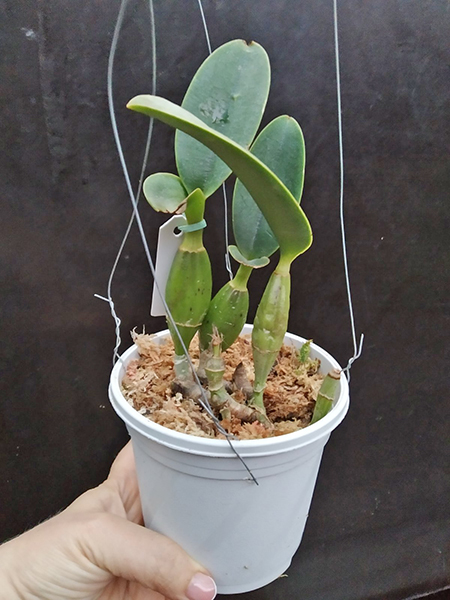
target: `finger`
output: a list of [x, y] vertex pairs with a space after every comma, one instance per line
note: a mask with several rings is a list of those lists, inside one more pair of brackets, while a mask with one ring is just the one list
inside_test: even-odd
[[203, 567], [197, 563], [176, 543], [162, 535], [110, 514], [100, 514], [91, 520], [80, 531], [80, 541], [83, 552], [90, 562], [115, 576], [135, 582], [155, 591], [172, 600], [212, 600], [216, 594], [215, 584]]
[[121, 451], [112, 465], [109, 476], [101, 485], [86, 492], [79, 497], [67, 508], [65, 512], [89, 512], [93, 513], [104, 512], [111, 513], [129, 520], [135, 523], [143, 524], [143, 520], [137, 476], [135, 471], [133, 450], [129, 442]]
[[131, 440], [121, 449], [113, 463], [110, 470], [109, 477], [117, 477], [121, 479], [129, 477], [133, 477], [136, 471], [135, 467], [135, 463], [133, 449]]
[[116, 487], [126, 512], [128, 519], [136, 523], [143, 523], [142, 512], [133, 450], [131, 440], [125, 446], [118, 455], [112, 465], [107, 481], [108, 484], [112, 484]]

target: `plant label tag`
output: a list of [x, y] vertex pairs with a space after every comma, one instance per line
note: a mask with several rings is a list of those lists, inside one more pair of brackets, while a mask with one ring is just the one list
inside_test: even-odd
[[159, 228], [155, 269], [155, 281], [153, 287], [152, 303], [150, 312], [151, 316], [164, 316], [166, 313], [161, 296], [165, 297], [165, 291], [168, 277], [174, 258], [183, 238], [183, 232], [176, 233], [176, 229], [181, 225], [186, 225], [186, 218], [182, 215], [175, 215]]

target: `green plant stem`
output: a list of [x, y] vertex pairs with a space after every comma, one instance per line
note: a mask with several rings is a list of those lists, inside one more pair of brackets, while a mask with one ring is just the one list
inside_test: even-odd
[[224, 387], [223, 377], [225, 372], [224, 362], [221, 356], [220, 342], [215, 344], [213, 341], [212, 350], [212, 354], [206, 365], [205, 369], [208, 380], [208, 387], [212, 397]]
[[275, 361], [284, 339], [287, 329], [290, 300], [290, 262], [281, 259], [271, 276], [264, 292], [256, 313], [252, 337], [252, 344], [255, 374], [254, 393], [250, 404], [257, 407], [261, 410], [265, 411], [263, 395], [268, 375]]
[[175, 378], [183, 381], [193, 379], [191, 371], [189, 362], [187, 358], [184, 353], [182, 354], [175, 353], [174, 360], [174, 366]]
[[[197, 189], [188, 196], [186, 208], [184, 214], [188, 224], [194, 224], [200, 222], [204, 218], [204, 214], [206, 198], [202, 191]], [[203, 229], [185, 233], [180, 248], [192, 251], [197, 251], [203, 248]]]
[[311, 423], [312, 424], [323, 418], [331, 409], [340, 381], [340, 370], [334, 369], [328, 373], [321, 385], [316, 402]]
[[[193, 337], [203, 321], [210, 303], [212, 284], [211, 266], [207, 252], [203, 245], [203, 229], [192, 232], [186, 232], [182, 242], [175, 256], [169, 275], [166, 287], [166, 300], [184, 343], [188, 349]], [[195, 190], [188, 198], [185, 214], [188, 224], [193, 224], [203, 220], [205, 197], [201, 190]], [[182, 345], [169, 320], [168, 325], [174, 344], [176, 356], [180, 358], [180, 372], [184, 372], [183, 362], [181, 358], [184, 354]]]
[[225, 389], [225, 382], [223, 378], [225, 371], [225, 367], [223, 359], [221, 355], [221, 348], [220, 337], [216, 329], [214, 331], [211, 347], [211, 352], [205, 366], [205, 371], [208, 382], [208, 389], [210, 393], [210, 402], [212, 407], [220, 410], [228, 406], [229, 400], [234, 401]]
[[243, 421], [251, 422], [258, 421], [268, 428], [274, 427], [267, 416], [259, 410], [238, 402], [225, 390], [225, 381], [223, 378], [225, 371], [225, 367], [221, 352], [221, 345], [220, 336], [215, 328], [213, 336], [210, 355], [205, 367], [205, 371], [208, 381], [208, 388], [210, 395], [210, 403], [213, 408], [220, 411], [223, 417], [227, 418], [228, 412]]
[[237, 290], [242, 291], [247, 291], [247, 286], [248, 280], [253, 270], [250, 266], [242, 264], [241, 263], [233, 280], [234, 282], [234, 286]]
[[[231, 346], [239, 335], [245, 323], [247, 317], [249, 302], [249, 295], [247, 287], [247, 282], [252, 271], [251, 267], [244, 265], [240, 265], [235, 277], [224, 285], [214, 297], [209, 306], [207, 314], [199, 331], [200, 346], [202, 353], [208, 350], [210, 345], [214, 328], [218, 328], [217, 329], [222, 338], [222, 350], [225, 350]], [[203, 364], [202, 358], [199, 365]]]

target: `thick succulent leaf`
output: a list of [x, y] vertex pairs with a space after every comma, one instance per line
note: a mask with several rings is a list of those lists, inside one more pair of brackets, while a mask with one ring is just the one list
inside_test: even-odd
[[[303, 135], [300, 127], [296, 120], [291, 117], [285, 115], [276, 118], [266, 126], [258, 136], [250, 150], [259, 159], [277, 175], [290, 191], [296, 200], [300, 201], [303, 189], [305, 165], [305, 147]], [[273, 233], [261, 211], [241, 181], [237, 180], [235, 186], [233, 198], [233, 227], [236, 244], [243, 255], [248, 259], [254, 259], [273, 254], [278, 248], [278, 243]]]
[[247, 188], [268, 222], [279, 244], [284, 260], [290, 261], [308, 249], [312, 242], [312, 234], [309, 222], [296, 200], [289, 190], [271, 170], [247, 150], [225, 136], [207, 126], [199, 119], [181, 107], [165, 99], [150, 95], [135, 96], [127, 105], [128, 108], [155, 118], [187, 133], [211, 149], [228, 165]]
[[271, 260], [267, 257], [260, 257], [253, 259], [247, 259], [239, 250], [236, 245], [230, 245], [228, 248], [229, 252], [236, 262], [254, 268], [260, 268], [268, 265]]
[[147, 200], [154, 210], [165, 213], [176, 214], [181, 214], [184, 210], [186, 206], [186, 201], [188, 194], [179, 177], [169, 173], [155, 173], [146, 178], [143, 185], [143, 191]]
[[[208, 57], [194, 76], [182, 102], [182, 107], [189, 111], [213, 129], [225, 135], [243, 146], [249, 146], [257, 132], [267, 100], [270, 84], [270, 66], [268, 57], [265, 51], [259, 44], [252, 42], [248, 44], [243, 40], [233, 40], [221, 46]], [[175, 139], [175, 153], [178, 172], [188, 192], [198, 188], [202, 189], [206, 197], [210, 196], [230, 174], [230, 168], [214, 153], [198, 141], [182, 132], [177, 131]]]

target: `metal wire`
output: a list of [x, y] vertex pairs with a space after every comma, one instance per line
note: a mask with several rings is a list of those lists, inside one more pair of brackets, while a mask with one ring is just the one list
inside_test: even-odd
[[[115, 141], [127, 188], [133, 208], [133, 217], [136, 221], [149, 266], [154, 279], [154, 284], [163, 304], [167, 318], [176, 333], [195, 380], [201, 391], [200, 404], [213, 420], [218, 431], [223, 434], [233, 452], [243, 465], [253, 482], [259, 485], [253, 474], [235, 448], [232, 442], [233, 437], [221, 426], [220, 422], [212, 411], [187, 349], [156, 279], [154, 263], [148, 245], [138, 207], [138, 196], [141, 190], [144, 167], [141, 172], [141, 176], [138, 188], [138, 194], [134, 195], [129, 173], [123, 151], [116, 119], [113, 95], [113, 66], [119, 38], [127, 5], [130, 0], [122, 0], [113, 36], [108, 62], [107, 83], [108, 103], [112, 128]], [[153, 1], [149, 0], [153, 35], [155, 31], [154, 21]], [[114, 309], [114, 304], [112, 300], [109, 286], [108, 298], [99, 297], [109, 302], [112, 312]], [[116, 320], [116, 329], [120, 326], [120, 320]], [[150, 139], [152, 130], [148, 130]], [[151, 144], [148, 140], [147, 147]], [[129, 228], [131, 227], [132, 221], [130, 221]], [[116, 261], [113, 270], [117, 266]], [[110, 275], [110, 283], [112, 278]]]
[[350, 381], [350, 370], [353, 363], [361, 356], [365, 334], [361, 334], [358, 347], [357, 340], [355, 322], [350, 281], [348, 262], [345, 227], [344, 212], [344, 161], [343, 138], [342, 112], [341, 93], [340, 70], [340, 61], [338, 29], [337, 0], [333, 0], [334, 41], [335, 47], [336, 80], [337, 94], [338, 129], [339, 145], [340, 177], [340, 197], [339, 204], [342, 247], [344, 267], [347, 295], [349, 310], [354, 353], [343, 370], [346, 374], [348, 381]]
[[[115, 322], [115, 328], [116, 342], [113, 351], [113, 366], [120, 356], [118, 352], [121, 344], [121, 320], [117, 314], [112, 296], [112, 284], [116, 270], [133, 224], [135, 219], [135, 215], [133, 210], [125, 233], [117, 254], [108, 280], [107, 289], [107, 298], [96, 294], [94, 296], [107, 302], [110, 307], [111, 314]], [[150, 118], [143, 160], [139, 178], [138, 187], [135, 197], [136, 205], [140, 200], [144, 176], [147, 166], [153, 131], [154, 119]], [[149, 4], [151, 31], [152, 63], [152, 94], [156, 95], [156, 39], [155, 22], [153, 4], [152, 0], [150, 0]], [[123, 11], [123, 15], [119, 13], [119, 17], [122, 21], [128, 0], [125, 1]]]

